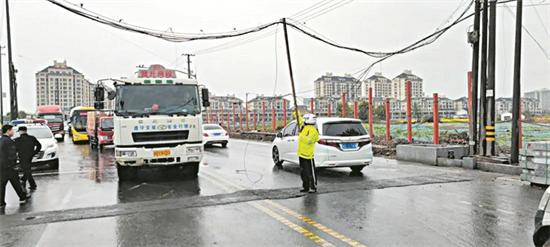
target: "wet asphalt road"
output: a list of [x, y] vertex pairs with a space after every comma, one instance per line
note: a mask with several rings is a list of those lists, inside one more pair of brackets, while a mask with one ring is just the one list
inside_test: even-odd
[[0, 218], [0, 246], [7, 246], [215, 246], [489, 246], [532, 246], [533, 216], [543, 190], [522, 183], [515, 177], [460, 169], [436, 167], [376, 158], [374, 164], [364, 169], [361, 176], [353, 175], [345, 168], [321, 170], [319, 174], [319, 193], [304, 195], [297, 192], [301, 183], [298, 166], [286, 163], [283, 169], [275, 168], [271, 161], [269, 144], [232, 140], [227, 149], [209, 148], [198, 178], [191, 178], [182, 171], [174, 169], [151, 170], [139, 175], [147, 181], [135, 182], [119, 182], [113, 162], [113, 150], [108, 149], [101, 153], [91, 151], [87, 145], [74, 145], [70, 142], [60, 143], [60, 171], [41, 171], [35, 175], [39, 187], [28, 204], [19, 206], [17, 197], [8, 185], [7, 207]]

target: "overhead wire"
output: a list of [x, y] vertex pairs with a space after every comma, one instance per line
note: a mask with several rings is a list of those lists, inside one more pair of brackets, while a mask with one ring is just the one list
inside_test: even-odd
[[[524, 24], [522, 24], [522, 28], [525, 33], [533, 40], [545, 57], [546, 59], [550, 60], [550, 54], [539, 41], [527, 28]], [[514, 16], [514, 13], [508, 5], [504, 4], [504, 5], [506, 8], [506, 9], [510, 15]]]

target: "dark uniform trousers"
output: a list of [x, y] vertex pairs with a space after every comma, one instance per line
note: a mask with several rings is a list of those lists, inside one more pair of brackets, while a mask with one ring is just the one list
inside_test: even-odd
[[26, 194], [23, 190], [19, 181], [19, 176], [17, 172], [12, 168], [4, 168], [0, 173], [1, 173], [0, 180], [0, 199], [2, 200], [0, 203], [1, 205], [5, 205], [5, 195], [7, 183], [10, 182], [20, 199], [25, 199], [26, 195]]
[[314, 159], [307, 159], [300, 157], [299, 158], [299, 162], [301, 170], [301, 177], [303, 184], [303, 188], [306, 190], [313, 189], [314, 191], [317, 187], [317, 181], [315, 171], [315, 166]]
[[36, 188], [37, 186], [31, 172], [32, 157], [30, 158], [25, 158], [23, 161], [23, 158], [20, 162], [20, 165], [23, 171], [23, 175], [21, 178], [21, 183], [23, 188], [26, 188], [26, 183], [28, 180], [30, 188]]

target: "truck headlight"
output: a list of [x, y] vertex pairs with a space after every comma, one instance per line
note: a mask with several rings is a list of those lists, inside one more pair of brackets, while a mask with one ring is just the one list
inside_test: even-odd
[[136, 151], [118, 151], [118, 149], [115, 153], [116, 156], [123, 157], [133, 157], [137, 156], [137, 155]]
[[191, 154], [200, 153], [201, 153], [201, 147], [187, 147], [187, 153]]

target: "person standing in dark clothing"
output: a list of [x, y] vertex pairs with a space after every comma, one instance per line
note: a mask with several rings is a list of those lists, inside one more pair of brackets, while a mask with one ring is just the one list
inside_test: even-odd
[[20, 165], [23, 171], [23, 176], [21, 179], [22, 188], [26, 189], [26, 182], [29, 181], [29, 190], [36, 190], [37, 185], [34, 180], [32, 175], [31, 168], [32, 160], [35, 155], [39, 153], [42, 147], [39, 141], [32, 135], [28, 135], [27, 131], [27, 127], [21, 126], [19, 129], [20, 137], [16, 138], [15, 141], [16, 146], [19, 157]]
[[2, 209], [6, 206], [5, 199], [5, 191], [8, 181], [9, 181], [16, 192], [20, 199], [20, 203], [24, 203], [31, 197], [24, 192], [19, 181], [19, 177], [18, 173], [13, 169], [16, 165], [17, 159], [17, 152], [15, 142], [11, 138], [13, 135], [13, 126], [9, 125], [3, 125], [2, 128], [2, 136], [0, 139], [0, 209]]

